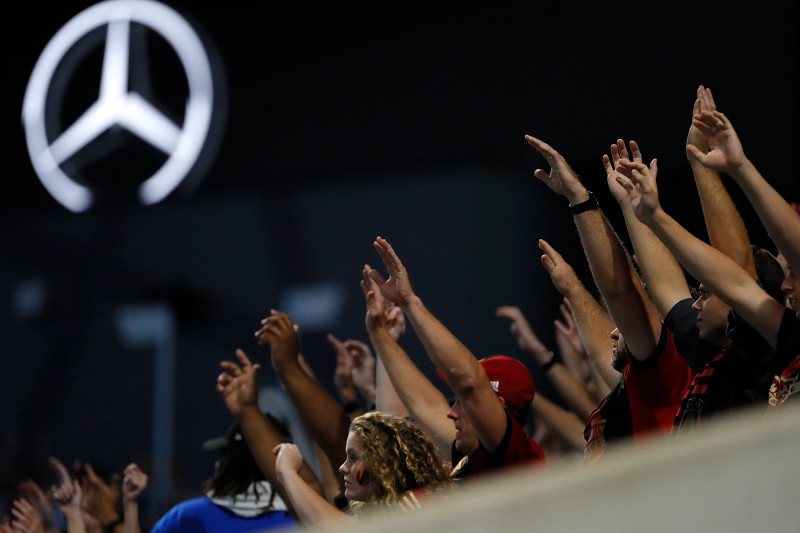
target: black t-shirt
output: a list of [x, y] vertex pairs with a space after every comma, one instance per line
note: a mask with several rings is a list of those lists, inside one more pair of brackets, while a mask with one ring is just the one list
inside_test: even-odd
[[696, 312], [692, 307], [693, 299], [686, 299], [677, 303], [665, 317], [665, 325], [673, 333], [678, 351], [686, 360], [696, 375], [686, 392], [675, 420], [676, 429], [686, 426], [689, 421], [698, 422], [701, 418], [737, 407], [766, 401], [772, 376], [774, 352], [766, 341], [750, 326], [732, 314], [729, 318], [728, 334], [733, 344], [728, 348], [715, 346], [700, 338], [696, 322]]

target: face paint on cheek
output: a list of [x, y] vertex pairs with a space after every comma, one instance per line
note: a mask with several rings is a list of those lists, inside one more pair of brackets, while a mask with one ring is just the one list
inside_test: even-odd
[[356, 480], [359, 485], [363, 486], [367, 486], [369, 482], [369, 477], [367, 473], [365, 472], [360, 472], [357, 476]]

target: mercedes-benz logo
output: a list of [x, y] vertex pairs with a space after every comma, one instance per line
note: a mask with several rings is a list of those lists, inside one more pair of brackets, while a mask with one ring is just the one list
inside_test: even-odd
[[[177, 188], [193, 168], [208, 138], [214, 100], [212, 72], [207, 53], [199, 37], [185, 19], [172, 9], [153, 0], [112, 0], [99, 3], [78, 14], [59, 30], [46, 46], [35, 66], [25, 93], [22, 117], [30, 157], [35, 171], [47, 191], [59, 202], [71, 211], [80, 212], [87, 210], [93, 203], [94, 193], [64, 171], [61, 165], [112, 127], [123, 128], [165, 154], [167, 158], [163, 165], [138, 187], [138, 197], [143, 204], [151, 204], [161, 201]], [[188, 92], [183, 123], [178, 125], [140, 94], [129, 88], [130, 32], [132, 21], [160, 34], [174, 50], [186, 74]], [[46, 117], [53, 76], [68, 52], [91, 32], [107, 25], [98, 99], [54, 139], [48, 139]]]

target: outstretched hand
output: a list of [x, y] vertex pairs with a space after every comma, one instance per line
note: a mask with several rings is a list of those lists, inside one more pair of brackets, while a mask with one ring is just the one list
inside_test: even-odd
[[261, 365], [252, 364], [247, 356], [241, 349], [237, 349], [236, 353], [239, 363], [224, 360], [220, 365], [224, 371], [217, 378], [217, 390], [223, 398], [231, 414], [236, 418], [240, 418], [247, 408], [258, 408], [256, 374]]
[[34, 481], [30, 479], [26, 479], [21, 481], [18, 487], [18, 492], [20, 496], [33, 506], [41, 518], [44, 530], [47, 532], [57, 532], [53, 517], [53, 511], [51, 502], [41, 487]]
[[355, 391], [353, 381], [353, 361], [344, 343], [333, 335], [329, 333], [327, 338], [333, 347], [336, 353], [336, 366], [334, 372], [334, 384], [341, 395], [343, 391], [351, 392], [355, 396]]
[[623, 186], [629, 195], [634, 212], [638, 219], [645, 222], [651, 219], [660, 207], [655, 177], [647, 166], [639, 162], [622, 159], [619, 163], [620, 175], [616, 177], [618, 183]]
[[[642, 155], [637, 143], [631, 139], [630, 144], [631, 157], [630, 157], [624, 141], [619, 138], [616, 143], [611, 145], [610, 149], [611, 153], [611, 158], [605, 154], [603, 156], [603, 163], [607, 176], [607, 183], [610, 191], [619, 204], [630, 202], [630, 197], [622, 185], [618, 182], [617, 177], [624, 176], [620, 168], [620, 160], [632, 160], [638, 163], [643, 163]], [[651, 174], [655, 177], [657, 174], [657, 160], [653, 159], [649, 166]]]
[[510, 330], [516, 339], [518, 344], [521, 349], [532, 357], [540, 364], [546, 363], [552, 355], [536, 335], [519, 308], [514, 306], [501, 306], [496, 311], [496, 316], [506, 318], [511, 320]]
[[580, 283], [573, 269], [553, 247], [543, 239], [539, 239], [539, 249], [544, 253], [541, 257], [541, 262], [549, 274], [556, 289], [564, 296], [568, 296], [572, 288]]
[[586, 357], [585, 349], [576, 323], [575, 322], [571, 304], [568, 298], [564, 297], [563, 301], [559, 307], [563, 320], [556, 319], [554, 323], [557, 339], [560, 337], [570, 344], [571, 348], [582, 357]]
[[405, 332], [406, 325], [405, 316], [401, 308], [391, 301], [384, 301], [384, 312], [386, 320], [386, 326], [389, 330], [389, 333], [394, 340], [398, 342]]
[[14, 501], [11, 511], [12, 518], [10, 530], [16, 533], [44, 533], [44, 529], [41, 518], [35, 507], [23, 498], [19, 498]]
[[348, 339], [344, 343], [353, 363], [353, 372], [352, 376], [354, 384], [369, 401], [371, 403], [375, 404], [376, 378], [376, 360], [368, 345], [358, 340]]
[[703, 110], [693, 118], [693, 124], [708, 138], [708, 153], [704, 153], [700, 148], [691, 144], [686, 147], [688, 154], [705, 166], [716, 171], [732, 174], [747, 161], [740, 141], [731, 123], [723, 113], [716, 111]]
[[[709, 151], [709, 144], [707, 136], [699, 127], [694, 124], [694, 119], [704, 111], [708, 111], [712, 112], [716, 111], [716, 107], [711, 90], [700, 85], [697, 90], [697, 97], [694, 103], [692, 113], [692, 122], [689, 129], [686, 142], [687, 146], [694, 146], [704, 154]], [[693, 158], [687, 148], [687, 157]]]
[[282, 475], [289, 472], [299, 472], [303, 464], [303, 458], [297, 446], [292, 443], [281, 443], [273, 448], [273, 453], [276, 457], [275, 469], [278, 476]]
[[381, 237], [377, 237], [373, 244], [373, 246], [383, 262], [388, 274], [388, 279], [384, 279], [382, 275], [376, 270], [369, 267], [365, 266], [366, 275], [376, 283], [385, 298], [401, 306], [410, 302], [414, 298], [414, 293], [409, 280], [407, 272], [399, 258], [387, 240]]
[[566, 197], [573, 206], [589, 199], [588, 191], [581, 183], [577, 175], [558, 152], [546, 143], [527, 134], [524, 139], [546, 159], [551, 168], [549, 172], [542, 169], [536, 169], [533, 174], [552, 190], [558, 194]]
[[148, 480], [148, 476], [135, 463], [131, 463], [125, 468], [122, 486], [123, 497], [124, 501], [129, 502], [135, 501], [147, 486]]
[[65, 514], [80, 515], [82, 495], [82, 489], [80, 484], [77, 480], [73, 480], [69, 472], [63, 464], [56, 458], [50, 456], [49, 461], [50, 466], [57, 476], [57, 483], [52, 486], [50, 490], [50, 495], [53, 500]]
[[365, 325], [368, 332], [372, 334], [381, 329], [388, 329], [385, 310], [386, 304], [381, 288], [370, 273], [373, 269], [369, 265], [365, 265], [362, 271], [363, 278], [360, 282], [361, 289], [365, 297], [366, 305]]
[[261, 321], [262, 326], [255, 334], [259, 345], [269, 345], [271, 350], [271, 359], [273, 367], [280, 372], [282, 365], [297, 361], [299, 353], [299, 346], [296, 327], [289, 316], [285, 313], [275, 310], [271, 310], [270, 316]]

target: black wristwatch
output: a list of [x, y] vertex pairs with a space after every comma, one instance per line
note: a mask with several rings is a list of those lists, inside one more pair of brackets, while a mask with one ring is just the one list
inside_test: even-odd
[[570, 209], [573, 215], [576, 215], [590, 210], [599, 209], [599, 202], [591, 191], [587, 191], [589, 196], [589, 197], [586, 201], [573, 205], [574, 204], [569, 204]]

